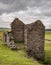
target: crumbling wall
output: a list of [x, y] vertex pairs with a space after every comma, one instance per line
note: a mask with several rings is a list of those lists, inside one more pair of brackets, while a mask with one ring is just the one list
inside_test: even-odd
[[24, 33], [25, 37], [25, 47], [28, 54], [29, 55], [35, 57], [37, 59], [41, 59], [41, 61], [44, 57], [44, 40], [45, 36], [44, 38], [45, 32], [45, 28], [43, 24], [42, 25], [41, 21], [37, 20], [39, 21], [36, 21], [36, 22], [25, 26], [25, 32], [24, 30], [25, 34]]
[[4, 32], [3, 35], [3, 42], [6, 44], [8, 44], [6, 45], [12, 49], [17, 49], [17, 47], [14, 41], [14, 39], [11, 33], [12, 32]]
[[2, 39], [5, 45], [7, 42], [7, 32], [3, 32], [3, 38]]

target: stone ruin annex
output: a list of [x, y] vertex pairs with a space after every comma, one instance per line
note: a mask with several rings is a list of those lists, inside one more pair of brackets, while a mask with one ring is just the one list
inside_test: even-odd
[[[42, 60], [44, 57], [44, 47], [45, 33], [45, 27], [41, 21], [39, 20], [36, 21], [30, 24], [25, 25], [24, 23], [17, 18], [15, 18], [13, 22], [11, 24], [11, 32], [10, 33], [6, 32], [3, 33], [3, 41], [12, 49], [17, 49], [17, 47], [15, 43], [16, 42], [20, 41], [18, 42], [24, 42], [25, 46], [25, 48], [27, 52], [28, 55], [36, 58], [37, 59]], [[5, 36], [5, 34], [6, 34], [6, 35]]]
[[3, 40], [4, 44], [8, 44], [6, 45], [12, 49], [17, 49], [16, 45], [14, 41], [14, 39], [11, 33], [12, 32], [4, 32], [3, 35]]

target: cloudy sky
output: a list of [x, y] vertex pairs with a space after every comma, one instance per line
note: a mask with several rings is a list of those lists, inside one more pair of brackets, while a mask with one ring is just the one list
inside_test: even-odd
[[46, 27], [46, 28], [50, 28], [51, 30], [51, 0], [0, 0], [0, 27], [8, 27], [6, 28], [10, 27], [10, 23], [15, 19], [13, 18], [17, 18], [16, 17], [23, 21], [25, 24], [31, 23], [37, 20], [38, 19], [40, 19]]

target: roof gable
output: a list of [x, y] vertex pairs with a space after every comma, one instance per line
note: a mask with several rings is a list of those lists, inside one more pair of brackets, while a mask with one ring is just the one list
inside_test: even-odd
[[24, 25], [24, 23], [20, 20], [18, 19], [20, 18], [15, 18], [13, 22], [12, 21], [11, 25]]

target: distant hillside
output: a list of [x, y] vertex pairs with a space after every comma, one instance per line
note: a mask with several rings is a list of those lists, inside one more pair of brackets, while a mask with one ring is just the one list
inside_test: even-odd
[[0, 31], [11, 31], [11, 28], [0, 28]]
[[46, 29], [46, 31], [51, 31], [51, 29]]
[[[0, 31], [11, 31], [11, 28], [0, 28]], [[51, 31], [51, 29], [45, 29], [45, 31]]]

